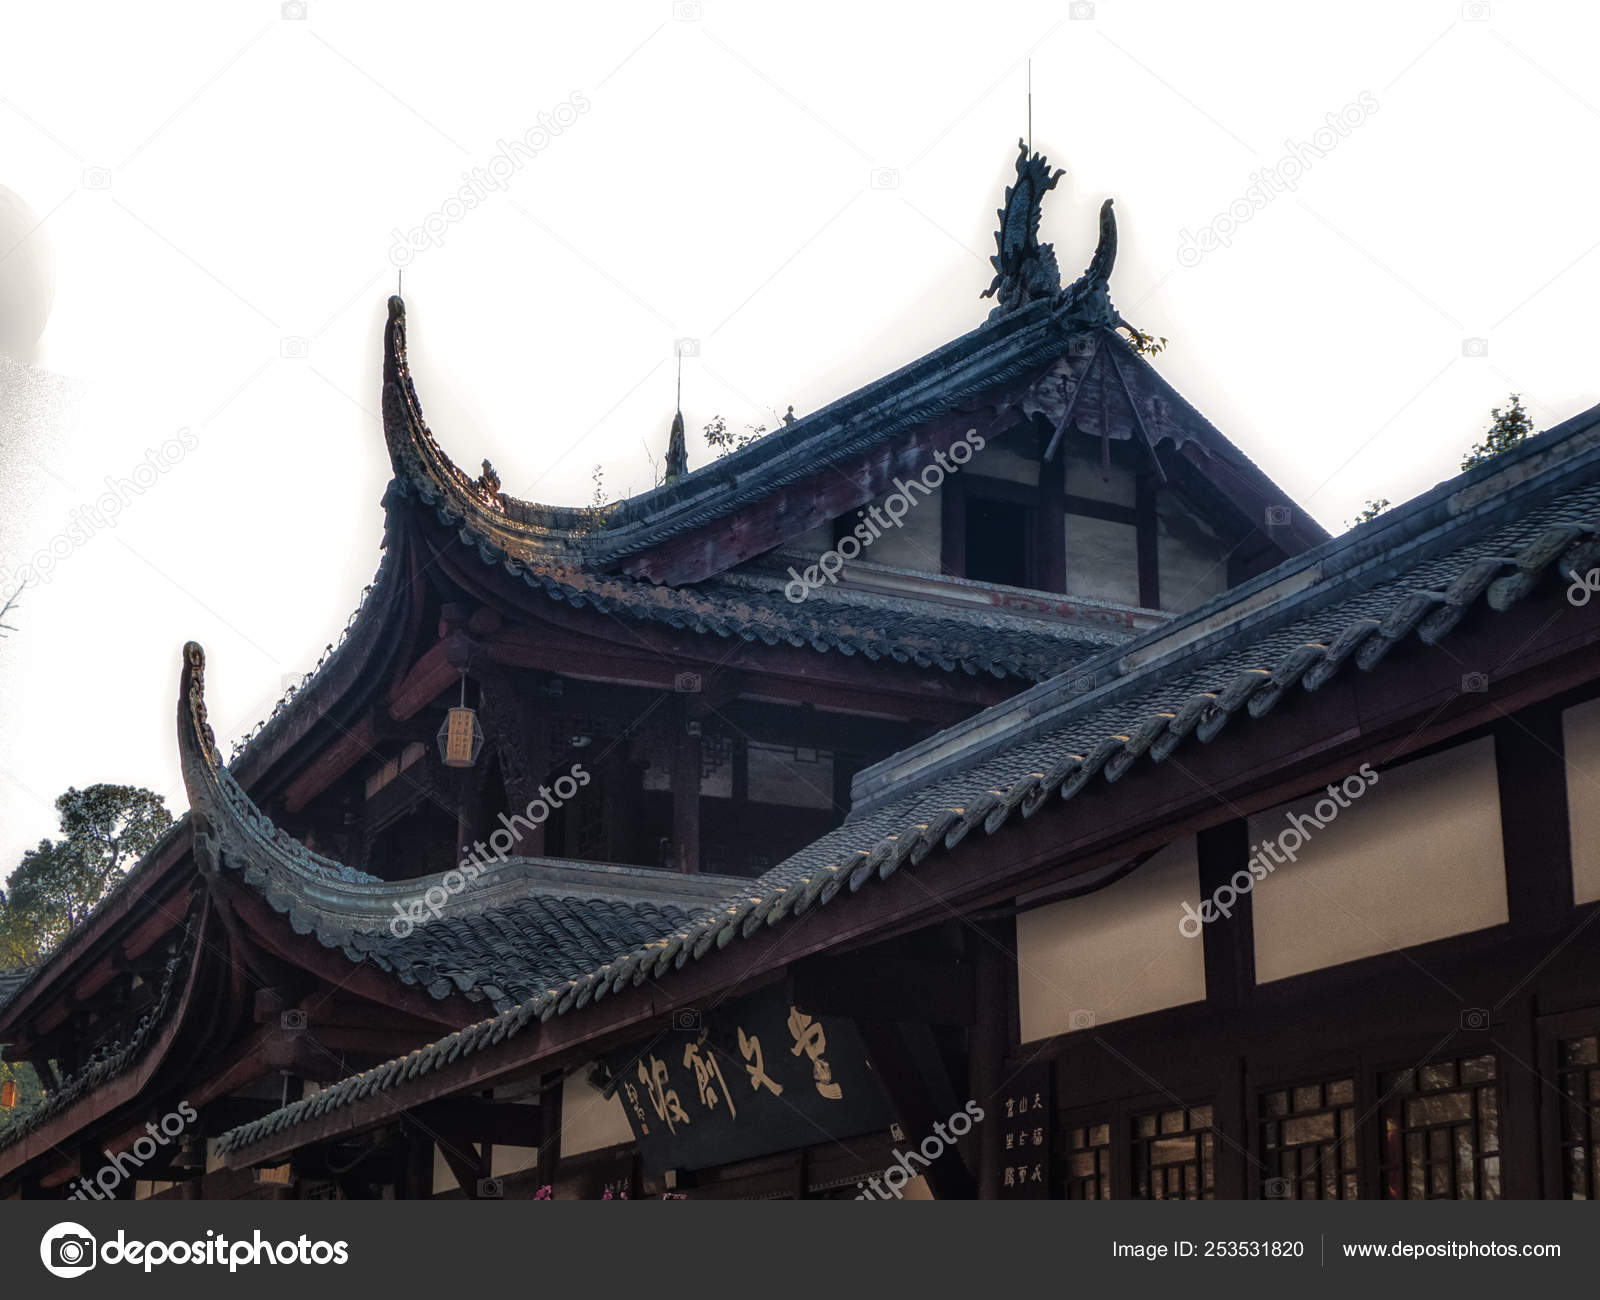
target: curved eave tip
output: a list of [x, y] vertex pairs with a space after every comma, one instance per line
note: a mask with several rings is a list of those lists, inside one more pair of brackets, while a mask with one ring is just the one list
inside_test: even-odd
[[[178, 711], [180, 760], [187, 759], [192, 754], [210, 767], [221, 766], [214, 739], [206, 717], [204, 694], [205, 653], [198, 642], [189, 641], [184, 644]], [[191, 775], [185, 762], [185, 781], [188, 786]], [[191, 788], [190, 795], [193, 801], [195, 791]]]
[[403, 318], [405, 313], [405, 307], [403, 299], [399, 294], [389, 296], [388, 305], [390, 320]]

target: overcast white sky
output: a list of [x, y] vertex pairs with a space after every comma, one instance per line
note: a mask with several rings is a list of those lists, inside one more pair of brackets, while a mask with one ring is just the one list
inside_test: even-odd
[[[1336, 531], [1372, 495], [1402, 500], [1449, 476], [1495, 405], [1519, 390], [1542, 427], [1600, 400], [1593, 323], [1599, 273], [1592, 66], [1600, 15], [1575, 3], [1202, 4], [1131, 0], [1070, 3], [761, 5], [726, 0], [554, 5], [449, 3], [0, 3], [0, 181], [44, 220], [32, 234], [0, 212], [0, 294], [23, 294], [48, 241], [57, 283], [38, 364], [88, 386], [77, 417], [0, 445], [0, 575], [22, 565], [154, 448], [188, 430], [183, 456], [28, 592], [0, 649], [0, 873], [55, 824], [52, 799], [69, 785], [112, 780], [156, 787], [182, 810], [172, 722], [181, 643], [207, 646], [213, 721], [226, 748], [335, 637], [377, 564], [386, 463], [379, 423], [379, 343], [395, 233], [418, 226], [543, 113], [571, 122], [406, 267], [413, 365], [433, 431], [461, 465], [492, 458], [510, 492], [544, 501], [584, 502], [596, 463], [613, 494], [645, 487], [671, 418], [674, 339], [700, 340], [683, 380], [690, 430], [719, 413], [740, 424], [813, 409], [979, 323], [996, 209], [1024, 126], [1025, 60], [1033, 57], [1033, 143], [1067, 171], [1043, 218], [1069, 279], [1088, 259], [1100, 198], [1114, 195], [1123, 239], [1112, 294], [1126, 317], [1173, 342], [1157, 366], [1294, 497]], [[1373, 110], [1238, 227], [1229, 243], [1184, 266], [1178, 249], [1348, 104]]]

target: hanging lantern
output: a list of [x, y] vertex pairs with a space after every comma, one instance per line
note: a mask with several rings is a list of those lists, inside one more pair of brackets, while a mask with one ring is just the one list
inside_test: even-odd
[[9, 1079], [0, 1084], [0, 1109], [9, 1110], [15, 1108], [17, 1100], [17, 1086], [14, 1081]]
[[469, 768], [474, 766], [484, 743], [484, 735], [475, 710], [466, 706], [466, 674], [463, 670], [461, 703], [449, 710], [437, 736], [441, 758], [445, 766], [455, 768]]

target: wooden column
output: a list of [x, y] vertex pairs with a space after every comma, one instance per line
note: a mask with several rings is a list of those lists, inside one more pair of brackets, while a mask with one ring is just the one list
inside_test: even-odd
[[[674, 865], [677, 870], [696, 874], [700, 868], [700, 791], [702, 760], [702, 747], [698, 719], [692, 717], [687, 698], [679, 696], [674, 711], [677, 722], [673, 744], [671, 783], [673, 811], [673, 829]], [[692, 723], [696, 733], [689, 734]]]
[[1137, 476], [1135, 509], [1137, 536], [1136, 540], [1139, 593], [1139, 603], [1143, 608], [1160, 609], [1160, 594], [1156, 497], [1157, 485], [1150, 474], [1142, 472]]
[[1524, 710], [1496, 725], [1494, 736], [1508, 902], [1509, 920], [1516, 930], [1539, 934], [1570, 922], [1574, 904], [1563, 730], [1560, 709], [1546, 704]]
[[[1197, 941], [1204, 944], [1207, 1002], [1214, 1006], [1236, 1007], [1248, 1002], [1255, 984], [1253, 921], [1250, 893], [1239, 894], [1232, 906], [1232, 915], [1205, 925]], [[1211, 898], [1217, 889], [1230, 881], [1234, 874], [1246, 869], [1250, 856], [1248, 822], [1241, 818], [1200, 831], [1197, 836], [1198, 877], [1202, 900]]]
[[[528, 766], [538, 784], [546, 784], [553, 775], [550, 771], [551, 751], [550, 720], [541, 711], [526, 707], [522, 712], [524, 723], [523, 735]], [[547, 851], [547, 820], [538, 823], [533, 831], [525, 833], [520, 852], [526, 856], [544, 856]]]
[[[1565, 939], [1574, 926], [1575, 914], [1563, 729], [1560, 708], [1548, 701], [1505, 718], [1495, 727], [1494, 736], [1509, 920], [1513, 931], [1537, 937], [1541, 948], [1559, 934]], [[1491, 1037], [1507, 1049], [1503, 1055], [1502, 1192], [1507, 1199], [1530, 1199], [1546, 1195], [1553, 1171], [1545, 1168], [1545, 1156], [1550, 1150], [1542, 1124], [1541, 1108], [1560, 1108], [1562, 1103], [1534, 1071], [1521, 1066], [1518, 1061], [1541, 1067], [1537, 996], [1525, 990], [1491, 1011]]]
[[1038, 503], [1036, 514], [1036, 542], [1038, 583], [1041, 590], [1063, 594], [1067, 589], [1066, 548], [1066, 456], [1059, 455], [1050, 461], [1040, 460]]
[[[1016, 982], [1015, 918], [978, 923], [970, 940], [974, 969], [977, 1017], [970, 1034], [969, 1065], [969, 1095], [991, 1115], [1005, 1084], [1004, 1060], [1012, 1041], [1010, 1007]], [[979, 1124], [974, 1135], [975, 1165], [979, 1172], [977, 1196], [987, 1201], [1000, 1198], [1000, 1169], [1004, 1162], [997, 1148], [1001, 1141], [999, 1124]]]
[[433, 1195], [434, 1143], [431, 1137], [424, 1133], [416, 1132], [407, 1135], [401, 1183], [398, 1192], [401, 1199], [412, 1200], [431, 1199]]
[[941, 527], [941, 572], [948, 576], [965, 577], [966, 517], [964, 481], [958, 476], [945, 478], [940, 491]]
[[555, 1185], [561, 1160], [561, 1139], [563, 1124], [563, 1089], [564, 1075], [559, 1071], [542, 1076], [539, 1100], [539, 1125], [540, 1135], [536, 1165], [538, 1181], [542, 1185]]

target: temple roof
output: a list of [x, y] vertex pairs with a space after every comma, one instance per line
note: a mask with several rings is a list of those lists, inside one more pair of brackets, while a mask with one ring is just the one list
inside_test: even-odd
[[[440, 447], [423, 418], [407, 361], [404, 302], [392, 296], [385, 345], [384, 424], [395, 475], [474, 535], [513, 559], [603, 569], [718, 519], [945, 413], [956, 412], [1013, 380], [1027, 380], [1017, 407], [1079, 437], [1140, 438], [1153, 448], [1164, 442], [1204, 462], [1224, 488], [1249, 497], [1249, 517], [1259, 519], [1254, 500], [1280, 505], [1290, 498], [1177, 392], [1107, 324], [1085, 324], [1059, 302], [1040, 299], [986, 323], [901, 368], [667, 484], [598, 510], [543, 505], [524, 501], [463, 473]], [[1303, 546], [1326, 540], [1327, 533], [1301, 510], [1287, 527]]]
[[[425, 508], [488, 566], [520, 578], [533, 591], [567, 604], [715, 636], [853, 654], [923, 667], [1040, 681], [1163, 616], [1080, 597], [1056, 602], [1069, 612], [1022, 614], [1001, 607], [1007, 597], [991, 585], [943, 579], [949, 590], [937, 596], [827, 587], [796, 603], [783, 594], [791, 577], [776, 563], [758, 563], [690, 585], [671, 587], [607, 570], [599, 553], [619, 545], [613, 520], [661, 499], [662, 489], [609, 508], [605, 513], [522, 502], [462, 473], [439, 447], [423, 421], [406, 360], [404, 304], [392, 297], [386, 339], [384, 418], [395, 478], [385, 502], [392, 508], [407, 500]], [[1042, 376], [1040, 402], [1058, 401], [1064, 379], [1055, 369]], [[772, 451], [817, 417], [809, 417], [759, 441]], [[715, 479], [718, 462], [681, 480]], [[728, 507], [746, 492], [719, 492]], [[756, 449], [753, 445], [724, 459], [732, 461]], [[783, 481], [776, 468], [766, 490]], [[1081, 362], [1091, 366], [1097, 353], [1086, 353]]]
[[[456, 871], [390, 882], [317, 854], [273, 824], [220, 763], [205, 715], [203, 650], [192, 642], [185, 647], [177, 734], [199, 869], [217, 887], [250, 889], [288, 919], [289, 927], [356, 962], [368, 962], [439, 999], [458, 994], [502, 1008], [514, 1005], [573, 968], [584, 968], [673, 928], [692, 923], [740, 882], [735, 877], [673, 875], [636, 868], [541, 858], [511, 858], [474, 868], [470, 880]], [[439, 899], [439, 916], [413, 908], [423, 898]]]
[[224, 1135], [220, 1148], [232, 1152], [601, 1000], [631, 985], [669, 979], [673, 971], [729, 949], [727, 979], [732, 984], [752, 973], [739, 945], [771, 927], [796, 924], [810, 909], [880, 883], [936, 854], [955, 854], [1068, 801], [1091, 800], [1110, 783], [1136, 782], [1167, 759], [1236, 727], [1273, 725], [1272, 712], [1289, 695], [1318, 691], [1343, 673], [1381, 674], [1395, 648], [1407, 642], [1445, 646], [1463, 618], [1507, 616], [1536, 587], [1564, 584], [1600, 565], [1600, 406], [1253, 581], [1124, 647], [897, 755], [856, 778], [856, 804], [845, 824], [742, 888], [704, 918], [580, 972], [521, 1005]]

